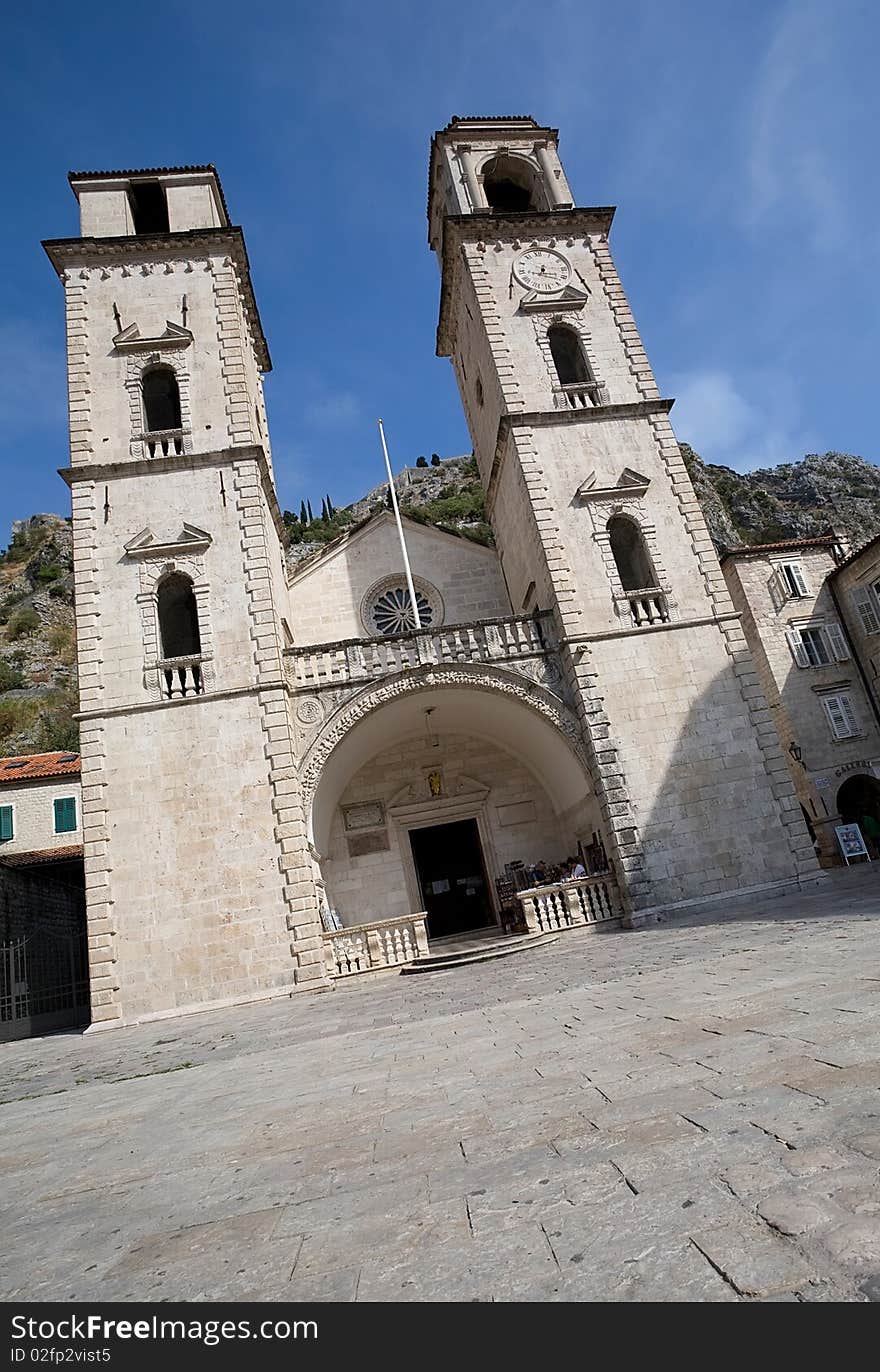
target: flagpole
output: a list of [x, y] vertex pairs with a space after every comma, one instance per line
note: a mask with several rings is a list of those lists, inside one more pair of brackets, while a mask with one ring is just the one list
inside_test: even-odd
[[417, 630], [422, 627], [410, 565], [406, 547], [405, 539], [383, 425], [380, 417], [378, 425], [388, 478], [393, 510], [397, 526], [405, 572], [406, 580], [414, 618], [414, 625]]

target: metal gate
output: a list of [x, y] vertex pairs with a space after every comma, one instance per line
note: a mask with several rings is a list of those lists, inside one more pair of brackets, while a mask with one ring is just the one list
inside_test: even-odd
[[0, 1040], [15, 1039], [87, 1022], [89, 1017], [89, 994], [88, 965], [85, 938], [74, 933], [62, 934], [37, 926], [25, 938], [0, 944]]

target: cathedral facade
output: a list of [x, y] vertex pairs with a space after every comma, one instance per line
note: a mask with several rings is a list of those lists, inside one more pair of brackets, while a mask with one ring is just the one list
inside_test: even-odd
[[82, 766], [82, 822], [94, 1028], [331, 985], [335, 977], [411, 959], [446, 937], [500, 924], [508, 887], [534, 865], [590, 854], [587, 875], [538, 897], [516, 894], [530, 930], [615, 918], [632, 925], [698, 901], [815, 877], [816, 857], [744, 631], [721, 570], [608, 247], [613, 210], [576, 207], [557, 153], [557, 132], [522, 117], [454, 120], [431, 142], [428, 236], [443, 282], [436, 349], [455, 369], [496, 544], [492, 549], [414, 522], [406, 529], [420, 623], [408, 595], [392, 516], [380, 513], [292, 571], [287, 565], [261, 382], [270, 362], [240, 229], [233, 225], [213, 166], [72, 174], [82, 235], [44, 245], [65, 289], [73, 519]]

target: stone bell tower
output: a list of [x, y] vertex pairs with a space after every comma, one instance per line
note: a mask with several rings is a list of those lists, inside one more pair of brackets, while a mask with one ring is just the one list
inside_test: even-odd
[[62, 473], [72, 492], [83, 790], [83, 815], [93, 1026], [108, 1026], [180, 1010], [257, 999], [324, 977], [311, 872], [295, 769], [282, 662], [287, 595], [261, 379], [270, 366], [240, 229], [232, 226], [213, 166], [70, 175], [81, 215], [81, 236], [44, 244], [66, 292], [71, 466]]
[[432, 139], [428, 234], [442, 271], [438, 354], [452, 358], [514, 613], [553, 610], [568, 683], [587, 741], [609, 849], [632, 919], [686, 901], [816, 875], [818, 868], [755, 669], [667, 415], [673, 402], [661, 398], [608, 248], [612, 208], [576, 208], [557, 151], [557, 133], [528, 117], [455, 119]]

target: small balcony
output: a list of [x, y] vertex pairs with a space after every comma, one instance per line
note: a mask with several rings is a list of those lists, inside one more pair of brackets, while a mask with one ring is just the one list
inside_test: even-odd
[[534, 616], [487, 620], [466, 624], [427, 628], [401, 635], [345, 640], [327, 644], [289, 648], [285, 653], [296, 689], [310, 691], [364, 683], [422, 667], [457, 663], [522, 663], [530, 659], [542, 659], [551, 656], [549, 612]]
[[594, 381], [580, 381], [564, 384], [554, 389], [554, 404], [557, 409], [576, 409], [591, 408], [606, 402], [603, 394], [604, 388], [598, 383]]
[[178, 699], [204, 694], [204, 683], [201, 664], [205, 661], [205, 656], [201, 654], [191, 656], [163, 659], [156, 664], [162, 694], [165, 699]]
[[637, 627], [642, 627], [669, 622], [670, 616], [667, 596], [661, 588], [646, 588], [627, 592], [626, 597], [632, 622]]
[[140, 437], [150, 458], [158, 456], [180, 455], [184, 454], [184, 429], [167, 429], [143, 433]]

